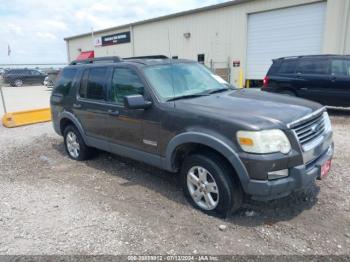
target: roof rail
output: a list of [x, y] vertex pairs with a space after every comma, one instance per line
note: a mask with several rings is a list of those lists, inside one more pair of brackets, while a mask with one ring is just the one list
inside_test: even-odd
[[288, 56], [286, 57], [282, 57], [274, 59], [272, 60], [279, 60], [292, 59], [301, 58], [304, 56]]
[[170, 58], [164, 55], [152, 55], [150, 56], [143, 56], [131, 57], [123, 58], [123, 60], [141, 59], [168, 59]]
[[293, 56], [281, 57], [273, 60], [281, 60], [288, 59], [305, 58], [311, 58], [328, 57], [349, 57], [349, 55], [345, 55], [331, 54], [317, 54], [313, 55], [305, 55]]
[[121, 57], [117, 56], [112, 56], [108, 57], [101, 57], [93, 58], [82, 60], [75, 60], [70, 63], [70, 65], [88, 64], [103, 63], [113, 63], [122, 62], [123, 60]]

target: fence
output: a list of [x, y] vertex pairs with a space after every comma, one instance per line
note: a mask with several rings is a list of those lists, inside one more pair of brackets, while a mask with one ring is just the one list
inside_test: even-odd
[[210, 60], [209, 65], [210, 68], [212, 72], [218, 75], [228, 82], [230, 82], [231, 78], [230, 80], [231, 74], [229, 61], [223, 62]]

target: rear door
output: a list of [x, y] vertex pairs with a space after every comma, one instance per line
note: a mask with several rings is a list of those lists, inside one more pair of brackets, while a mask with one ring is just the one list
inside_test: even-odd
[[29, 70], [25, 69], [21, 69], [17, 70], [13, 70], [13, 80], [17, 80], [18, 79], [22, 80], [24, 84], [30, 84], [31, 82], [31, 81]]
[[350, 59], [335, 58], [331, 60], [331, 83], [329, 87], [330, 98], [328, 101], [327, 105], [335, 106], [339, 106], [350, 107]]
[[73, 104], [73, 109], [74, 113], [80, 121], [87, 136], [100, 139], [105, 139], [107, 131], [106, 124], [108, 114], [107, 95], [107, 90], [108, 80], [110, 77], [110, 68], [106, 66], [101, 66], [97, 67], [93, 67], [86, 69], [83, 73], [82, 79], [76, 100]]
[[291, 58], [289, 59], [287, 58], [280, 61], [279, 60], [275, 61], [268, 74], [269, 79], [268, 84], [269, 90], [282, 93], [287, 91], [290, 92], [295, 92], [294, 82], [295, 80], [295, 74], [296, 68], [298, 61], [299, 60], [295, 58]]
[[330, 78], [330, 66], [328, 58], [301, 58], [297, 67], [296, 75], [295, 80], [295, 85], [297, 92], [298, 96], [318, 102], [322, 104], [327, 104], [329, 97], [329, 87], [331, 83]]

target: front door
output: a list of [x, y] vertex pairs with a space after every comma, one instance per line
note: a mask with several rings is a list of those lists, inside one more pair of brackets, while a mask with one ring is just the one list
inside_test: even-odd
[[86, 135], [92, 138], [102, 139], [106, 139], [107, 129], [106, 123], [108, 119], [109, 109], [107, 105], [107, 80], [110, 76], [110, 69], [107, 67], [97, 67], [86, 69], [83, 73], [81, 84], [78, 92], [77, 99], [73, 105], [73, 111], [82, 125]]
[[42, 84], [43, 82], [43, 77], [42, 75], [39, 71], [35, 70], [30, 70], [30, 73], [31, 83], [36, 84]]
[[144, 83], [141, 79], [136, 71], [130, 68], [122, 67], [115, 67], [113, 72], [109, 97], [110, 102], [108, 110], [109, 110], [109, 114], [107, 124], [108, 129], [107, 134], [109, 140], [112, 144], [117, 145], [125, 146], [132, 149], [143, 150], [143, 125], [145, 113], [145, 110], [130, 110], [124, 107], [124, 97], [129, 95], [144, 94]]

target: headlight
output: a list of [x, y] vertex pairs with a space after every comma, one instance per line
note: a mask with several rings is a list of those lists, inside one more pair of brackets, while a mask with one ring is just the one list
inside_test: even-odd
[[255, 131], [237, 131], [237, 139], [243, 151], [251, 153], [255, 153], [260, 154], [282, 152], [280, 153], [286, 154], [290, 152], [291, 148], [290, 141], [282, 130], [276, 129], [271, 130]]
[[332, 130], [331, 123], [329, 116], [327, 112], [324, 112], [323, 115], [325, 127], [325, 132], [328, 132]]

